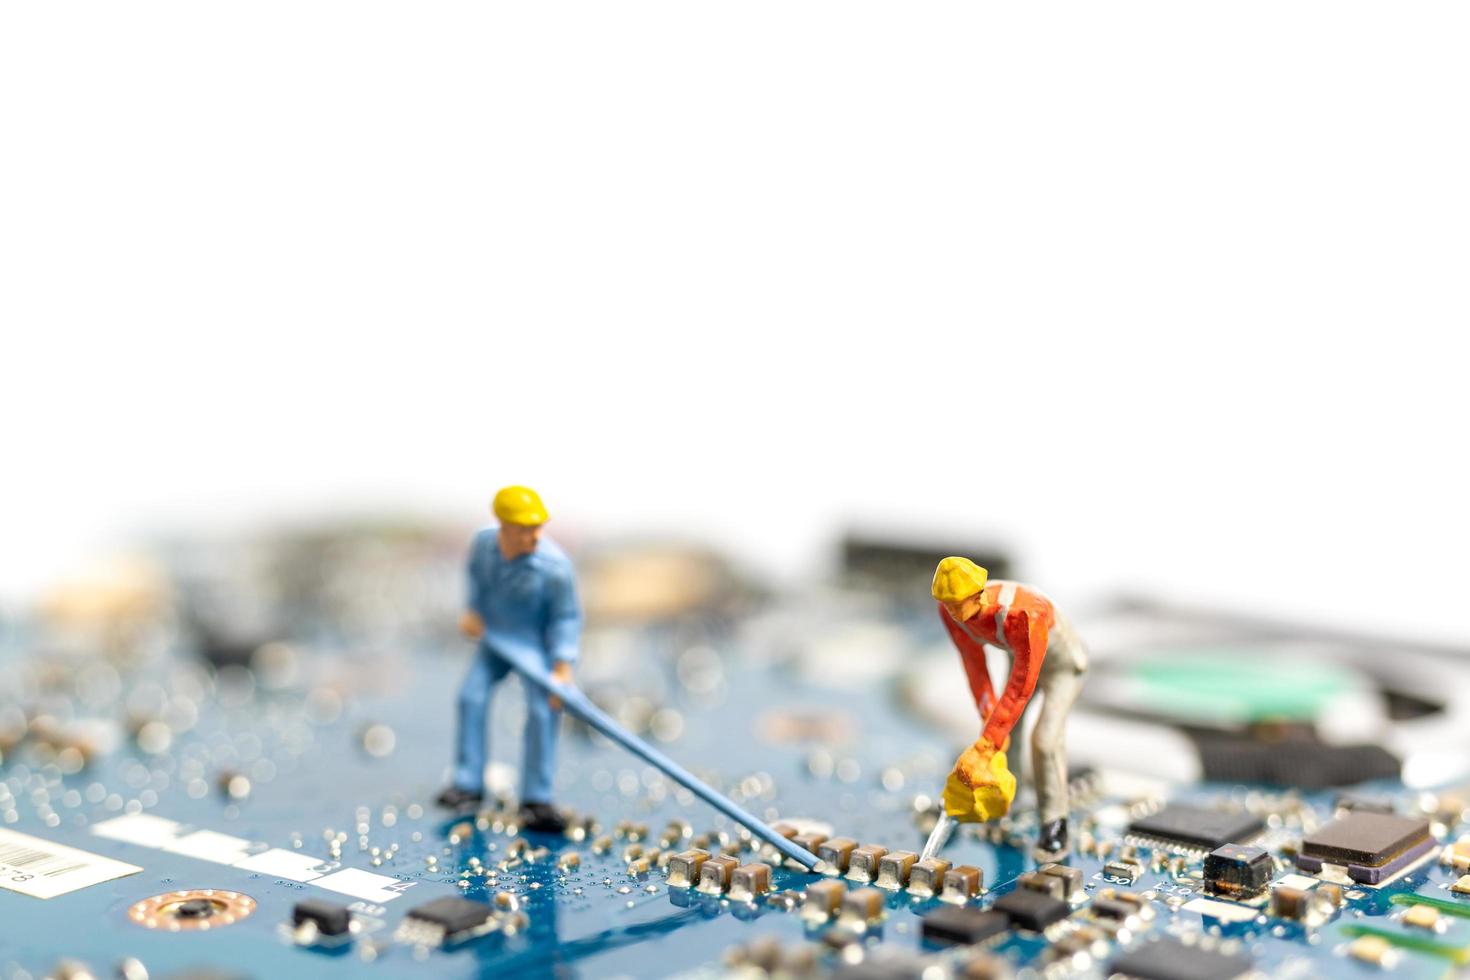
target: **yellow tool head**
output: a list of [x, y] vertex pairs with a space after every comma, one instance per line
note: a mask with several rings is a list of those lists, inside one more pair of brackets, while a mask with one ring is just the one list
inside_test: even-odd
[[943, 803], [947, 814], [959, 822], [986, 822], [997, 819], [1008, 812], [1016, 793], [1017, 781], [1008, 768], [1005, 752], [997, 751], [990, 758], [984, 776], [972, 786], [961, 777], [958, 764], [947, 780], [943, 794]]

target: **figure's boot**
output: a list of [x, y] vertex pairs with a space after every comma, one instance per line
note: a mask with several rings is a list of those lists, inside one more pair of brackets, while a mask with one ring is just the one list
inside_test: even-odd
[[1067, 818], [1062, 818], [1043, 823], [1032, 855], [1039, 861], [1054, 860], [1066, 854], [1069, 848]]
[[540, 802], [526, 802], [522, 808], [524, 830], [548, 833], [562, 833], [566, 829], [567, 821], [551, 804]]
[[483, 799], [483, 793], [479, 791], [466, 790], [457, 786], [451, 785], [441, 792], [436, 799], [438, 805], [445, 808], [458, 810], [467, 806], [479, 804]]

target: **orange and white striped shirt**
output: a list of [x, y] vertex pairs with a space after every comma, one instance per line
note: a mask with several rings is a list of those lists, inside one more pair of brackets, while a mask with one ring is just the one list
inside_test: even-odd
[[[1007, 738], [1033, 694], [1047, 649], [1049, 633], [1056, 620], [1055, 610], [1050, 600], [1040, 593], [1015, 582], [995, 580], [987, 584], [982, 594], [982, 605], [975, 615], [962, 623], [955, 620], [942, 602], [938, 605], [940, 617], [960, 654], [973, 696], [985, 726], [981, 736], [998, 749]], [[1005, 688], [997, 702], [985, 658], [984, 644], [994, 645], [1011, 652], [1012, 664]]]

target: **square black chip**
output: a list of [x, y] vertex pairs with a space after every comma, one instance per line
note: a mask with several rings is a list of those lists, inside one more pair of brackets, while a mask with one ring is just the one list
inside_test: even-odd
[[1002, 896], [992, 907], [995, 912], [1003, 913], [1015, 927], [1039, 932], [1067, 917], [1071, 910], [1069, 903], [1042, 892], [1022, 888]]
[[964, 907], [941, 907], [925, 915], [921, 923], [922, 936], [925, 941], [937, 945], [974, 944], [1006, 931], [1009, 927], [1009, 920], [1006, 915], [995, 911], [985, 911]]
[[1391, 857], [1426, 839], [1430, 832], [1429, 822], [1424, 819], [1353, 809], [1344, 816], [1305, 836], [1301, 853], [1310, 857], [1342, 864], [1352, 863], [1372, 866], [1382, 864]]

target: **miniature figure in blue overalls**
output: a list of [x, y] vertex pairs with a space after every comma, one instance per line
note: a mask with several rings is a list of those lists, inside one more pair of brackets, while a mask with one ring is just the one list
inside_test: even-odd
[[[476, 655], [459, 693], [457, 751], [453, 783], [437, 797], [442, 806], [457, 808], [483, 800], [488, 707], [494, 689], [512, 668], [496, 651], [497, 641], [529, 646], [541, 652], [554, 679], [569, 685], [581, 630], [581, 613], [576, 593], [573, 567], [564, 552], [540, 531], [548, 516], [537, 493], [527, 487], [511, 486], [497, 492], [492, 507], [500, 526], [481, 530], [473, 540], [468, 566], [468, 601], [460, 622], [461, 632], [479, 641]], [[565, 823], [552, 805], [556, 745], [561, 713], [559, 701], [523, 681], [527, 701], [520, 794], [528, 830], [563, 831]]]

